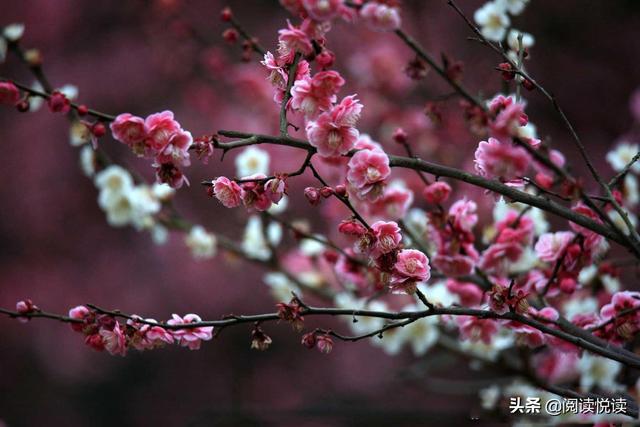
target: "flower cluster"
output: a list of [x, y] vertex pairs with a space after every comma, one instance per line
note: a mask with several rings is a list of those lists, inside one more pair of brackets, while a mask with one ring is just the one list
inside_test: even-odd
[[124, 324], [120, 322], [111, 314], [103, 314], [86, 306], [78, 306], [69, 310], [69, 318], [73, 319], [71, 326], [74, 331], [81, 333], [85, 336], [85, 344], [98, 351], [105, 350], [113, 355], [125, 356], [129, 348], [141, 351], [159, 348], [169, 344], [176, 344], [194, 350], [199, 349], [202, 341], [207, 341], [212, 339], [213, 326], [202, 326], [190, 327], [189, 324], [202, 322], [201, 318], [195, 314], [188, 314], [183, 317], [173, 313], [171, 320], [167, 321], [165, 326], [153, 319], [144, 319], [139, 316], [133, 315]]
[[145, 119], [126, 113], [118, 115], [110, 126], [113, 138], [129, 146], [137, 156], [154, 159], [153, 165], [156, 169], [156, 177], [158, 182], [169, 184], [173, 188], [179, 188], [185, 183], [189, 182], [180, 169], [190, 165], [190, 157], [189, 150], [193, 142], [191, 133], [182, 129], [180, 125], [174, 118], [174, 114], [169, 110], [147, 116]]

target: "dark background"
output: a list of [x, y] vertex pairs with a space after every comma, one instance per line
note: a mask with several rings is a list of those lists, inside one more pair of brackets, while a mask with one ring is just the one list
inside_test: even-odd
[[[418, 360], [407, 350], [392, 358], [367, 343], [338, 344], [330, 356], [306, 350], [286, 325], [266, 327], [275, 343], [267, 353], [249, 350], [249, 329], [233, 328], [195, 353], [177, 347], [119, 358], [91, 351], [67, 325], [35, 320], [27, 325], [0, 318], [0, 418], [9, 426], [54, 425], [231, 425], [378, 425], [479, 424], [472, 417], [499, 422], [481, 413], [474, 390], [497, 379], [497, 375], [468, 372], [466, 362], [434, 352]], [[194, 262], [176, 233], [167, 246], [155, 247], [148, 235], [108, 226], [97, 204], [95, 187], [77, 168], [77, 151], [68, 145], [68, 126], [63, 117], [45, 111], [23, 115], [5, 107], [0, 111], [1, 176], [0, 183], [0, 306], [12, 308], [16, 300], [28, 297], [46, 310], [62, 312], [85, 301], [161, 319], [175, 313], [195, 312], [212, 319], [223, 314], [271, 311], [274, 303], [261, 281], [263, 270], [218, 256], [214, 261]], [[169, 107], [183, 126], [198, 135], [221, 128], [276, 132], [277, 109], [258, 63], [240, 64], [238, 47], [227, 47], [219, 36], [225, 26], [217, 19], [222, 1], [88, 2], [80, 0], [0, 1], [0, 26], [17, 21], [26, 23], [25, 47], [38, 47], [44, 55], [45, 70], [55, 86], [71, 83], [79, 86], [81, 101], [107, 113], [131, 112], [142, 116]], [[610, 174], [602, 158], [618, 139], [633, 128], [628, 99], [640, 83], [640, 1], [534, 0], [513, 25], [537, 37], [527, 69], [557, 96], [597, 163]], [[338, 56], [336, 66], [351, 82], [343, 94], [358, 91], [366, 108], [359, 129], [383, 140], [394, 123], [410, 124], [428, 98], [449, 92], [433, 72], [419, 85], [408, 81], [400, 71], [412, 55], [395, 37], [337, 23], [327, 39]], [[404, 27], [437, 57], [440, 51], [465, 62], [464, 85], [489, 97], [501, 88], [493, 67], [499, 62], [491, 51], [467, 39], [468, 29], [444, 1], [405, 2]], [[207, 199], [198, 185], [180, 191], [178, 202], [181, 212], [210, 229], [238, 238], [247, 216], [243, 210], [230, 211]], [[421, 154], [442, 162], [469, 168], [477, 141], [453, 118], [442, 131], [422, 130]], [[273, 1], [230, 1], [238, 18], [271, 51], [288, 15]], [[575, 170], [582, 171], [567, 132], [545, 98], [532, 92], [527, 111], [541, 135], [566, 153]], [[188, 171], [193, 182], [232, 171], [230, 161], [222, 165], [214, 160], [207, 166], [195, 166]], [[385, 47], [391, 54], [383, 54], [381, 69], [362, 72], [356, 52], [369, 54]], [[12, 56], [0, 68], [0, 75], [31, 83], [31, 77]], [[106, 150], [152, 177], [148, 163], [135, 160], [115, 143], [106, 142]], [[207, 49], [182, 33], [185, 22], [207, 41]], [[459, 0], [469, 17], [482, 2]], [[294, 213], [305, 214], [299, 193]], [[272, 161], [277, 166], [291, 165], [280, 158]]]

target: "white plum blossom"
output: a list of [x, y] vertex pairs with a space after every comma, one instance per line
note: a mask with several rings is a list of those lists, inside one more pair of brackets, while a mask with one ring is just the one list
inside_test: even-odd
[[486, 388], [480, 390], [479, 393], [482, 408], [486, 410], [493, 410], [496, 406], [501, 396], [501, 391], [499, 386], [494, 384]]
[[529, 0], [496, 0], [496, 3], [505, 10], [512, 15], [518, 15], [523, 12], [523, 11], [529, 2]]
[[155, 198], [161, 201], [167, 201], [171, 199], [175, 194], [176, 190], [167, 184], [165, 183], [157, 183], [157, 182], [152, 185], [151, 190]]
[[236, 157], [235, 164], [238, 177], [245, 177], [257, 174], [262, 174], [267, 175], [269, 171], [269, 167], [270, 159], [269, 155], [266, 151], [251, 145]]
[[[316, 240], [306, 238], [308, 239], [302, 239], [300, 243], [300, 249], [303, 254], [310, 257], [320, 255], [324, 252], [325, 248], [324, 244]], [[325, 239], [320, 235], [314, 235], [319, 239]]]
[[599, 305], [597, 300], [595, 298], [587, 296], [582, 298], [574, 298], [570, 299], [564, 304], [563, 308], [563, 312], [565, 317], [570, 320], [577, 314], [586, 314], [597, 313], [599, 309]]
[[167, 243], [169, 235], [169, 232], [167, 228], [157, 223], [150, 229], [150, 233], [153, 243], [159, 246]]
[[520, 47], [518, 39], [519, 35], [522, 34], [522, 45], [523, 49], [527, 49], [532, 47], [534, 45], [535, 41], [534, 37], [531, 34], [514, 29], [511, 29], [507, 36], [507, 43], [510, 48], [511, 49], [516, 52], [519, 52]]
[[624, 178], [623, 184], [624, 194], [625, 198], [624, 199], [627, 205], [633, 207], [637, 205], [640, 201], [640, 194], [638, 186], [638, 180], [636, 176], [631, 174], [627, 174]]
[[107, 222], [114, 227], [132, 225], [138, 230], [151, 228], [154, 224], [153, 216], [161, 210], [161, 204], [154, 196], [150, 188], [145, 185], [134, 186], [133, 179], [128, 171], [118, 165], [111, 165], [95, 175], [94, 183], [100, 191], [97, 202], [107, 215]]
[[[622, 230], [625, 234], [629, 235], [631, 231], [629, 229], [623, 217], [617, 211], [612, 209], [608, 213], [609, 218], [610, 218], [618, 229]], [[636, 228], [638, 223], [637, 217], [632, 213], [626, 210], [624, 210], [629, 221], [634, 228]]]
[[505, 6], [501, 2], [496, 0], [496, 1], [487, 2], [479, 9], [474, 12], [474, 20], [481, 28], [481, 34], [489, 40], [498, 42], [503, 40], [505, 38], [507, 29], [510, 24], [510, 19], [506, 13]]
[[300, 289], [282, 273], [278, 272], [271, 272], [263, 275], [263, 282], [270, 288], [273, 298], [277, 301], [289, 301], [292, 297], [292, 292], [299, 294], [301, 293]]
[[[622, 171], [628, 163], [630, 163], [634, 156], [640, 151], [640, 147], [638, 144], [634, 144], [627, 142], [619, 143], [616, 148], [607, 154], [606, 159], [614, 170], [618, 172]], [[630, 170], [635, 173], [640, 173], [640, 162], [636, 162], [631, 166]]]
[[22, 37], [24, 33], [25, 28], [24, 24], [20, 23], [12, 23], [12, 24], [5, 26], [2, 32], [3, 37], [7, 39], [8, 41], [13, 42], [19, 41]]
[[114, 193], [121, 193], [130, 189], [133, 185], [133, 180], [130, 173], [125, 169], [116, 165], [111, 165], [106, 168], [97, 174], [94, 181], [96, 186], [101, 192]]
[[[438, 318], [434, 316], [428, 316], [411, 323], [403, 327], [400, 332], [403, 336], [404, 340], [409, 343], [415, 356], [420, 356], [424, 354], [437, 343], [440, 333], [438, 326]], [[420, 311], [424, 308], [414, 305], [404, 307], [402, 311]]]
[[206, 231], [203, 226], [195, 225], [191, 229], [188, 235], [185, 236], [185, 244], [191, 251], [194, 258], [199, 259], [209, 259], [215, 256], [216, 252], [216, 245], [217, 241], [215, 235]]
[[287, 206], [288, 208], [289, 200], [286, 194], [282, 196], [282, 197], [278, 203], [274, 203], [268, 208], [267, 212], [273, 215], [277, 215], [282, 213], [286, 210]]
[[74, 121], [70, 127], [69, 132], [69, 141], [71, 146], [78, 147], [88, 143], [91, 139], [91, 134], [89, 129], [86, 125], [79, 121]]
[[85, 144], [80, 150], [80, 154], [79, 156], [81, 169], [85, 176], [91, 177], [95, 174], [96, 170], [96, 157], [95, 152], [91, 146]]
[[[255, 258], [264, 260], [269, 258], [270, 254], [270, 250], [267, 242], [274, 246], [278, 245], [282, 237], [282, 227], [277, 222], [272, 222], [266, 226], [266, 230], [263, 230], [263, 224], [261, 218], [256, 215], [249, 216], [243, 237], [242, 247], [245, 253], [250, 256]], [[268, 241], [265, 238], [265, 233], [267, 236]]]
[[422, 291], [429, 301], [435, 305], [439, 305], [445, 307], [451, 306], [460, 302], [458, 295], [455, 294], [449, 291], [444, 281], [440, 281], [435, 283], [427, 285], [423, 284], [418, 284], [418, 289]]
[[615, 391], [620, 389], [621, 387], [615, 380], [621, 369], [622, 365], [618, 362], [602, 357], [589, 354], [586, 351], [579, 360], [577, 366], [580, 373], [580, 386], [583, 391], [587, 392], [597, 387], [606, 391]]

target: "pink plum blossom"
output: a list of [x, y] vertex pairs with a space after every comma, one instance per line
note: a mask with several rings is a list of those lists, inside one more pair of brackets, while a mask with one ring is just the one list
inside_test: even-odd
[[505, 181], [510, 181], [520, 178], [524, 176], [532, 160], [529, 154], [524, 148], [515, 146], [510, 142], [502, 142], [494, 138], [489, 138], [489, 141], [481, 141], [475, 153], [475, 162], [476, 170], [483, 176], [489, 178], [496, 178]]
[[213, 181], [214, 196], [226, 207], [231, 208], [239, 206], [241, 201], [242, 191], [241, 187], [234, 181], [230, 180], [226, 177], [222, 176]]
[[390, 221], [392, 222], [377, 221], [370, 226], [376, 239], [373, 256], [377, 256], [381, 254], [386, 254], [397, 248], [402, 239], [401, 230], [397, 223]]
[[404, 218], [413, 202], [414, 196], [411, 190], [401, 186], [391, 185], [385, 187], [382, 196], [373, 202], [367, 203], [364, 207], [370, 215], [378, 217], [398, 219]]
[[302, 3], [309, 16], [315, 20], [320, 21], [327, 21], [332, 19], [339, 15], [341, 7], [344, 7], [344, 0], [302, 0]]
[[313, 47], [311, 41], [308, 36], [304, 31], [288, 22], [288, 27], [284, 29], [279, 30], [278, 62], [284, 64], [291, 64], [295, 55], [298, 52], [305, 56], [310, 55], [313, 51]]
[[539, 259], [546, 262], [554, 262], [561, 258], [566, 251], [567, 248], [575, 237], [574, 233], [567, 231], [561, 231], [563, 232], [550, 233], [546, 233], [540, 236], [535, 246], [536, 253]]
[[306, 127], [306, 131], [310, 144], [317, 148], [318, 154], [324, 157], [336, 157], [345, 154], [352, 149], [359, 136], [359, 132], [354, 126], [361, 112], [362, 106], [353, 96], [348, 96], [343, 99], [341, 103], [333, 107], [330, 111], [322, 113], [315, 121], [309, 121]]
[[[191, 350], [195, 350], [199, 349], [202, 341], [207, 341], [212, 339], [212, 335], [213, 327], [209, 326], [203, 326], [199, 327], [195, 327], [179, 329], [171, 329], [170, 332], [182, 347], [187, 347]], [[172, 319], [168, 320], [167, 324], [175, 326], [201, 322], [202, 320], [197, 314], [188, 314], [183, 317], [181, 317], [176, 314], [172, 314]]]
[[383, 151], [375, 150], [360, 150], [353, 155], [348, 164], [347, 178], [349, 182], [356, 190], [359, 197], [363, 199], [365, 198], [374, 201], [382, 195], [384, 180], [390, 175], [389, 158]]
[[155, 160], [160, 163], [172, 163], [179, 166], [190, 166], [190, 158], [189, 149], [193, 143], [193, 139], [190, 133], [182, 130], [178, 130], [170, 136], [165, 146], [161, 148]]
[[99, 334], [102, 339], [104, 347], [110, 354], [115, 355], [125, 356], [127, 351], [126, 342], [126, 337], [123, 331], [120, 326], [119, 322], [115, 322], [113, 329], [101, 328]]
[[477, 204], [473, 201], [465, 199], [462, 199], [455, 202], [449, 209], [449, 215], [453, 221], [454, 227], [460, 230], [468, 232], [472, 231], [473, 227], [477, 224], [478, 220], [477, 209]]
[[148, 137], [148, 145], [154, 150], [160, 150], [169, 143], [169, 141], [173, 134], [180, 130], [180, 125], [174, 118], [174, 113], [168, 110], [150, 115], [145, 119], [145, 132]]
[[425, 254], [418, 250], [412, 249], [403, 249], [398, 253], [395, 265], [392, 279], [392, 283], [395, 287], [406, 284], [407, 282], [411, 283], [430, 280], [430, 268], [429, 261]]
[[441, 181], [437, 181], [425, 187], [423, 191], [423, 196], [428, 203], [434, 204], [438, 204], [446, 202], [452, 190], [450, 186], [445, 182]]
[[481, 304], [483, 297], [483, 290], [474, 283], [461, 282], [454, 279], [448, 279], [446, 283], [447, 289], [459, 297], [461, 305], [469, 307], [477, 306]]
[[335, 71], [323, 71], [316, 74], [311, 78], [305, 78], [296, 81], [291, 89], [291, 107], [295, 110], [299, 110], [303, 112], [307, 118], [315, 118], [320, 112], [329, 110], [336, 99], [336, 94], [342, 85], [344, 85], [344, 79]]
[[147, 135], [145, 129], [145, 121], [140, 117], [135, 116], [129, 113], [124, 113], [117, 116], [110, 126], [113, 138], [129, 146], [138, 154], [144, 154], [144, 146], [140, 147], [141, 143], [146, 139]]
[[379, 31], [392, 31], [398, 29], [401, 24], [401, 20], [398, 8], [379, 2], [373, 1], [369, 1], [360, 9], [360, 16], [367, 25], [374, 30]]
[[456, 321], [460, 331], [460, 337], [464, 340], [469, 340], [473, 342], [480, 341], [487, 345], [491, 344], [493, 336], [498, 332], [498, 323], [492, 319], [482, 319], [472, 316], [457, 316]]

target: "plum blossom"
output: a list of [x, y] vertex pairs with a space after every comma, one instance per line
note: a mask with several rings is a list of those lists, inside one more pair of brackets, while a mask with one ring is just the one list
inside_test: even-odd
[[554, 262], [561, 258], [575, 237], [575, 233], [568, 231], [561, 231], [563, 232], [550, 233], [546, 233], [541, 236], [535, 246], [536, 253], [540, 260], [547, 262]]
[[[615, 149], [607, 154], [606, 159], [614, 170], [618, 172], [622, 171], [628, 163], [630, 163], [633, 158], [640, 150], [640, 146], [637, 144], [633, 144], [629, 142], [620, 142]], [[640, 174], [640, 162], [635, 162], [631, 167], [631, 171], [637, 174]]]
[[491, 344], [493, 338], [498, 331], [498, 323], [492, 319], [482, 319], [472, 316], [458, 316], [456, 320], [460, 333], [460, 337], [464, 340], [481, 341], [487, 345]]
[[0, 104], [10, 105], [12, 106], [18, 103], [20, 99], [20, 94], [18, 88], [11, 82], [0, 82]]
[[173, 134], [181, 129], [180, 125], [174, 118], [173, 112], [167, 110], [162, 112], [149, 115], [145, 120], [144, 130], [147, 137], [147, 144], [152, 150], [159, 151], [166, 146]]
[[145, 121], [140, 117], [134, 116], [129, 113], [124, 113], [117, 116], [114, 121], [109, 125], [113, 136], [116, 140], [126, 144], [131, 147], [134, 152], [139, 155], [143, 155], [145, 152], [145, 147], [143, 143], [147, 137], [145, 126]]
[[[179, 329], [171, 329], [170, 332], [180, 345], [184, 347], [188, 347], [191, 350], [195, 350], [199, 349], [202, 341], [207, 341], [212, 339], [212, 335], [213, 327], [209, 326], [201, 326], [199, 327], [195, 327]], [[172, 314], [172, 319], [168, 320], [167, 324], [174, 326], [201, 322], [203, 320], [196, 314], [188, 314], [182, 317], [176, 314]]]
[[522, 45], [523, 49], [527, 49], [532, 47], [534, 45], [535, 41], [534, 37], [531, 34], [517, 30], [512, 28], [509, 32], [507, 36], [507, 43], [512, 50], [518, 53], [519, 49], [519, 43], [518, 38], [521, 33], [522, 35]]
[[397, 223], [391, 222], [377, 221], [370, 226], [376, 239], [373, 255], [375, 257], [382, 254], [386, 254], [397, 248], [402, 239], [401, 230]]
[[516, 146], [509, 142], [502, 142], [494, 138], [489, 138], [489, 141], [481, 141], [475, 153], [475, 166], [477, 171], [483, 176], [490, 178], [497, 178], [503, 181], [510, 181], [523, 177], [531, 163], [531, 156], [524, 148]]
[[505, 10], [505, 6], [501, 0], [495, 0], [486, 3], [479, 9], [474, 12], [474, 20], [481, 28], [482, 35], [489, 40], [499, 42], [503, 40], [506, 34], [506, 30], [510, 24], [510, 20]]
[[398, 8], [381, 2], [373, 1], [369, 1], [360, 9], [360, 16], [367, 25], [372, 29], [376, 31], [392, 31], [401, 27], [401, 20], [399, 10]]
[[174, 164], [180, 166], [190, 166], [190, 158], [189, 149], [193, 143], [193, 139], [191, 133], [186, 131], [179, 130], [171, 135], [165, 146], [160, 149], [156, 157], [156, 161], [162, 164]]
[[102, 339], [102, 343], [104, 347], [110, 354], [115, 355], [125, 356], [127, 351], [126, 341], [126, 337], [123, 330], [121, 328], [119, 322], [115, 322], [113, 329], [101, 328], [99, 334]]
[[411, 292], [411, 288], [414, 287], [416, 282], [425, 281], [429, 280], [430, 276], [430, 268], [429, 261], [425, 254], [418, 250], [412, 249], [404, 249], [398, 252], [396, 261], [392, 277], [392, 288]]
[[288, 64], [292, 63], [295, 55], [298, 52], [305, 56], [310, 55], [313, 51], [313, 47], [308, 35], [301, 29], [292, 25], [289, 21], [287, 21], [288, 27], [285, 29], [280, 29], [279, 32], [278, 59], [279, 63]]
[[359, 198], [374, 201], [380, 197], [383, 193], [384, 185], [384, 180], [390, 175], [389, 158], [383, 151], [377, 150], [360, 150], [353, 155], [348, 163], [348, 167], [347, 178], [349, 182], [356, 190]]
[[449, 209], [449, 215], [452, 219], [455, 228], [463, 231], [470, 232], [477, 223], [478, 221], [477, 208], [477, 204], [473, 201], [465, 199], [462, 199], [455, 202]]
[[13, 23], [6, 26], [2, 29], [2, 36], [11, 42], [15, 42], [19, 41], [22, 37], [25, 31], [25, 27], [23, 23]]
[[439, 204], [445, 202], [448, 198], [452, 190], [450, 186], [446, 182], [442, 181], [437, 181], [425, 187], [423, 191], [423, 195], [427, 202], [434, 204]]
[[266, 151], [254, 146], [250, 146], [244, 150], [236, 157], [235, 162], [237, 176], [242, 178], [257, 174], [267, 174], [269, 171], [270, 157], [267, 151]]
[[213, 186], [214, 195], [225, 207], [230, 208], [238, 207], [241, 203], [242, 191], [241, 187], [236, 182], [224, 177], [220, 177], [212, 182]]
[[392, 218], [397, 219], [405, 217], [413, 201], [414, 197], [413, 193], [402, 180], [393, 180], [389, 185], [384, 188], [384, 192], [376, 201], [366, 204], [364, 207], [372, 216], [384, 218]]
[[342, 7], [344, 7], [344, 0], [302, 0], [302, 5], [312, 19], [319, 21], [327, 21], [337, 17]]
[[346, 97], [337, 105], [330, 110], [319, 115], [315, 121], [309, 121], [306, 126], [306, 131], [310, 144], [317, 148], [319, 155], [323, 157], [336, 157], [345, 154], [354, 147], [359, 135], [358, 131], [354, 126], [360, 116], [362, 106], [354, 95]]
[[206, 231], [202, 226], [197, 225], [192, 227], [189, 233], [185, 238], [185, 243], [190, 249], [195, 259], [209, 259], [215, 256], [216, 250], [216, 239], [215, 235]]
[[525, 8], [529, 2], [529, 0], [495, 0], [497, 4], [505, 9], [512, 15], [519, 15]]
[[621, 371], [622, 365], [618, 362], [598, 356], [592, 355], [586, 352], [582, 356], [579, 360], [577, 366], [580, 373], [580, 386], [583, 391], [587, 392], [596, 387], [600, 388], [607, 391], [617, 391], [623, 387], [616, 382], [616, 378]]
[[302, 111], [308, 118], [315, 118], [320, 112], [329, 110], [336, 99], [336, 94], [345, 82], [338, 72], [330, 70], [331, 71], [322, 71], [316, 74], [311, 78], [306, 78], [295, 81], [294, 85], [291, 89], [291, 108]]

